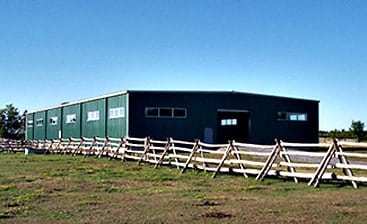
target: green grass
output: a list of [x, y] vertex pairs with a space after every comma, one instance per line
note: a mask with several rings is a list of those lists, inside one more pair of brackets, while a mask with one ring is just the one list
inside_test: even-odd
[[9, 154], [1, 153], [0, 158], [0, 223], [334, 223], [364, 223], [367, 209], [367, 186], [356, 190], [348, 185], [322, 183], [320, 188], [315, 189], [310, 187], [304, 182], [297, 184], [285, 179], [270, 179], [260, 182], [251, 177], [247, 179], [239, 175], [219, 175], [214, 179], [210, 178], [212, 173], [190, 170], [181, 175], [179, 170], [173, 167], [161, 167], [155, 170], [153, 165], [145, 164], [138, 165], [134, 162], [110, 161], [106, 158], [98, 159], [91, 157], [60, 155]]

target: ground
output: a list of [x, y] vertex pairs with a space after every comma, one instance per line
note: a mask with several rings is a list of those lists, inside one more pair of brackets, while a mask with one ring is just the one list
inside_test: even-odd
[[189, 170], [183, 174], [173, 167], [161, 167], [156, 169], [150, 164], [139, 165], [135, 162], [110, 161], [106, 158], [101, 158], [64, 155], [25, 155], [21, 153], [12, 154], [0, 153], [0, 223], [159, 223], [321, 223], [365, 223], [367, 208], [367, 187], [363, 186], [356, 190], [348, 185], [322, 183], [320, 188], [310, 188], [305, 181], [298, 184], [286, 179], [267, 179], [263, 182], [256, 181], [254, 177], [246, 178], [239, 175], [218, 175], [216, 179], [211, 179], [211, 173]]

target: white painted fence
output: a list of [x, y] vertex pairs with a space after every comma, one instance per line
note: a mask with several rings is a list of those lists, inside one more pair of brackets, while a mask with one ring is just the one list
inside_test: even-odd
[[107, 156], [111, 159], [134, 160], [139, 164], [143, 162], [154, 164], [156, 169], [163, 165], [169, 165], [177, 167], [182, 173], [189, 168], [213, 172], [213, 179], [219, 173], [239, 173], [245, 177], [254, 176], [261, 181], [266, 177], [271, 176], [293, 179], [297, 183], [300, 179], [307, 180], [310, 186], [318, 187], [321, 181], [329, 181], [337, 183], [350, 183], [356, 189], [359, 183], [367, 183], [367, 143], [338, 142], [337, 140], [329, 144], [323, 143], [312, 144], [290, 143], [276, 140], [274, 145], [260, 145], [240, 143], [230, 140], [228, 144], [209, 144], [198, 141], [192, 142], [176, 140], [171, 138], [164, 141], [160, 141], [148, 138], [135, 138], [131, 137], [119, 138], [74, 138], [28, 142], [32, 147], [45, 150], [45, 152], [64, 154], [91, 156], [93, 155], [97, 157]]

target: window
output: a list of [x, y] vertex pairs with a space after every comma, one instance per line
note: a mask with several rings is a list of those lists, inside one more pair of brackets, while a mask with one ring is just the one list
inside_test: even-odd
[[307, 115], [307, 113], [303, 113], [289, 112], [278, 112], [277, 116], [278, 118], [278, 120], [282, 120], [295, 121], [306, 121], [308, 120]]
[[174, 117], [181, 118], [186, 118], [186, 109], [180, 108], [174, 108]]
[[43, 126], [43, 121], [45, 121], [41, 118], [42, 119], [37, 119], [36, 122], [36, 126], [38, 127]]
[[90, 111], [92, 112], [88, 112], [87, 115], [87, 121], [95, 121], [99, 120], [99, 111]]
[[162, 117], [172, 117], [172, 109], [170, 108], [159, 108], [159, 116]]
[[187, 114], [187, 109], [185, 108], [178, 108], [160, 107], [146, 107], [145, 110], [145, 116], [148, 117], [167, 118], [186, 118]]
[[109, 118], [111, 119], [116, 118], [120, 118], [125, 117], [125, 108], [123, 107], [119, 107], [117, 108], [113, 108], [109, 109]]
[[50, 125], [57, 125], [58, 121], [58, 117], [51, 117], [50, 120]]
[[146, 117], [157, 117], [159, 116], [159, 112], [158, 108], [146, 108], [145, 115], [146, 113]]
[[221, 126], [236, 126], [237, 124], [237, 119], [222, 119], [221, 122]]
[[32, 128], [33, 126], [33, 120], [28, 120], [27, 122], [27, 126], [28, 128]]
[[66, 123], [75, 123], [76, 121], [76, 114], [70, 114], [66, 115]]

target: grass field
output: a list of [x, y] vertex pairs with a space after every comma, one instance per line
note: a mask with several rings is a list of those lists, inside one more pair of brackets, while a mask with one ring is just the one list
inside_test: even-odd
[[367, 187], [364, 186], [356, 190], [349, 186], [322, 183], [320, 188], [315, 189], [310, 187], [305, 183], [296, 184], [289, 180], [275, 179], [268, 179], [263, 182], [255, 181], [255, 179], [232, 175], [218, 175], [216, 179], [211, 179], [211, 173], [189, 170], [180, 176], [178, 169], [167, 167], [154, 169], [152, 165], [144, 164], [139, 166], [134, 162], [109, 161], [107, 158], [97, 159], [93, 157], [85, 158], [81, 156], [74, 157], [67, 155], [38, 155], [10, 154], [0, 153], [0, 223], [164, 223], [365, 223], [367, 211]]

